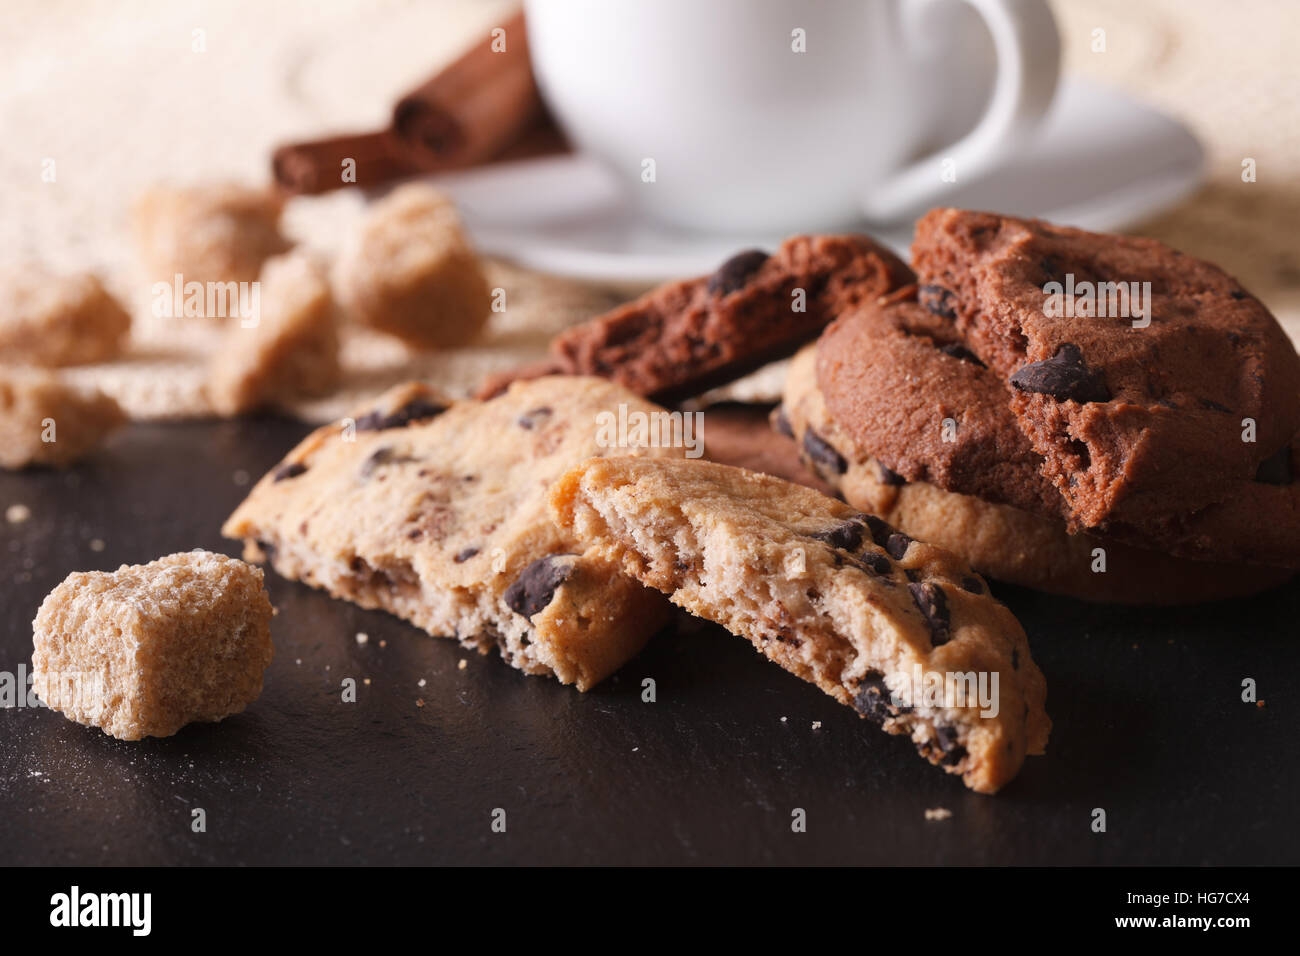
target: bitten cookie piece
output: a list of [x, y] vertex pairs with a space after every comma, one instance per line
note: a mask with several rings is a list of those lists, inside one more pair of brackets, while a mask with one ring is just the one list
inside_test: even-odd
[[549, 484], [574, 465], [592, 456], [628, 454], [681, 458], [684, 449], [620, 445], [616, 422], [651, 422], [668, 412], [600, 379], [553, 377], [518, 384], [492, 402], [454, 401], [421, 384], [398, 385], [344, 421], [315, 430], [261, 481], [227, 521], [222, 533], [246, 541], [246, 558], [269, 561], [278, 572], [368, 608], [385, 609], [436, 636], [452, 636], [485, 654], [495, 646], [509, 663], [528, 674], [550, 674], [585, 691], [622, 665], [666, 622], [670, 610], [661, 596], [622, 574], [553, 524], [546, 507]]
[[0, 468], [17, 469], [32, 465], [65, 466], [82, 457], [127, 420], [117, 402], [97, 390], [84, 391], [70, 385], [48, 372], [26, 369], [0, 369]]
[[286, 399], [324, 394], [336, 386], [341, 376], [336, 310], [325, 269], [303, 253], [294, 252], [268, 260], [261, 273], [260, 314], [256, 325], [248, 327], [232, 322], [209, 369], [207, 392], [214, 409], [222, 415], [236, 415]]
[[[638, 299], [562, 333], [552, 343], [549, 362], [516, 370], [518, 378], [553, 372], [602, 376], [655, 400], [672, 401], [698, 394], [789, 354], [812, 338], [842, 311], [885, 294], [912, 279], [910, 269], [889, 250], [863, 235], [800, 236], [787, 239], [772, 255], [755, 249], [735, 254], [709, 276], [665, 284]], [[503, 375], [488, 381], [482, 394], [489, 395], [503, 386]]]
[[1045, 683], [1018, 622], [965, 563], [944, 550], [912, 539], [878, 519], [811, 490], [773, 477], [709, 462], [603, 458], [587, 462], [564, 476], [551, 491], [551, 508], [558, 522], [628, 573], [668, 594], [674, 603], [749, 639], [761, 653], [893, 733], [908, 735], [924, 757], [980, 792], [994, 793], [1017, 773], [1026, 754], [1042, 754], [1051, 727], [1044, 709]]
[[462, 231], [458, 214], [449, 199], [424, 184], [411, 184], [400, 187], [372, 206], [357, 232], [347, 241], [335, 267], [336, 284], [342, 304], [356, 321], [398, 337], [415, 348], [432, 349], [462, 346], [474, 339], [489, 318], [490, 291], [479, 260]]
[[1004, 382], [1016, 420], [1044, 461], [1043, 470], [1063, 498], [1075, 526], [1106, 532], [1109, 527], [1156, 533], [1171, 519], [1226, 501], [1300, 433], [1300, 357], [1270, 312], [1224, 271], [1149, 239], [1095, 234], [1038, 221], [952, 209], [936, 209], [920, 220], [912, 249], [922, 305], [951, 322], [970, 350]]
[[0, 363], [54, 367], [106, 361], [115, 358], [122, 352], [130, 327], [130, 317], [94, 274], [57, 275], [37, 265], [11, 266], [0, 270]]
[[[1149, 605], [1187, 604], [1253, 594], [1291, 579], [1293, 571], [1240, 564], [1184, 560], [1162, 552], [1083, 534], [1070, 534], [1064, 521], [975, 496], [948, 491], [931, 481], [908, 479], [858, 444], [855, 435], [864, 428], [847, 429], [830, 414], [817, 382], [816, 365], [821, 343], [804, 349], [792, 362], [783, 404], [774, 415], [774, 426], [792, 435], [809, 466], [852, 506], [879, 516], [906, 533], [954, 552], [987, 577], [1089, 601]], [[931, 388], [935, 379], [918, 368], [912, 380], [918, 395], [900, 382], [892, 402], [905, 404], [922, 396], [939, 400]], [[823, 339], [832, 355], [844, 355], [845, 341], [839, 337]], [[897, 435], [888, 433], [886, 416], [874, 423], [886, 432], [880, 443], [896, 448]], [[955, 459], [934, 458], [936, 468], [946, 461], [961, 461], [960, 452]], [[873, 355], [881, 357], [880, 343], [872, 339]], [[979, 410], [956, 403], [967, 416]], [[875, 383], [888, 388], [888, 376], [881, 376]], [[863, 352], [852, 348], [847, 355], [861, 357]], [[881, 435], [878, 429], [865, 428], [870, 436]], [[1106, 562], [1098, 566], [1098, 547]], [[938, 433], [937, 418], [929, 426]], [[923, 467], [926, 456], [916, 459]]]
[[272, 191], [231, 184], [212, 184], [187, 187], [155, 186], [138, 199], [133, 210], [133, 224], [139, 259], [149, 281], [171, 284], [178, 273], [184, 282], [250, 282], [256, 280], [266, 259], [288, 250], [289, 244], [278, 228], [283, 201]]
[[273, 613], [260, 569], [223, 555], [198, 550], [167, 556], [145, 565], [123, 566], [113, 572], [72, 573], [45, 598], [34, 622], [33, 688], [42, 701], [79, 723], [97, 727], [122, 740], [169, 736], [193, 721], [217, 721], [243, 710], [262, 691], [263, 673], [272, 660], [270, 624]]

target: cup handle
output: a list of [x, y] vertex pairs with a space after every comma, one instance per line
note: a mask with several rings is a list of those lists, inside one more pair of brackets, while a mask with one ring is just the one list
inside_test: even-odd
[[[861, 197], [861, 208], [869, 220], [888, 221], [905, 218], [936, 202], [961, 183], [975, 179], [996, 166], [1001, 157], [1025, 142], [1051, 106], [1059, 75], [1060, 43], [1056, 26], [1046, 0], [964, 0], [982, 17], [992, 37], [998, 62], [993, 94], [978, 124], [963, 138], [871, 185]], [[951, 0], [908, 0], [922, 8]], [[954, 175], [951, 182], [943, 173], [950, 168]], [[923, 18], [925, 10], [917, 9], [918, 18]]]

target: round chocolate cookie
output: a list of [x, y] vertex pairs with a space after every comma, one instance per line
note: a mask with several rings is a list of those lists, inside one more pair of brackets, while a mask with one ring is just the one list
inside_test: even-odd
[[[826, 330], [817, 347], [816, 380], [831, 415], [859, 449], [868, 450], [900, 477], [1017, 508], [1064, 523], [1073, 531], [1082, 531], [1068, 503], [1046, 474], [1047, 466], [1020, 428], [998, 373], [967, 351], [948, 320], [923, 308], [908, 289], [842, 316]], [[1300, 568], [1300, 482], [1293, 481], [1299, 460], [1294, 443], [1263, 462], [1249, 478], [1223, 482], [1223, 500], [1195, 511], [1183, 511], [1177, 486], [1171, 487], [1165, 509], [1136, 524], [1116, 518], [1089, 532], [1148, 552], [1157, 548], [1176, 556], [1201, 561], [1238, 562]], [[1200, 463], [1187, 462], [1187, 472], [1196, 474]]]
[[831, 413], [857, 448], [869, 448], [877, 459], [902, 479], [920, 481], [1046, 515], [1066, 515], [1066, 506], [1053, 485], [1041, 475], [1042, 460], [1019, 428], [1007, 402], [1006, 388], [960, 340], [950, 322], [920, 306], [914, 285], [839, 317], [824, 333], [816, 348], [816, 377]]
[[[1107, 539], [1068, 532], [1064, 521], [971, 495], [951, 492], [925, 480], [907, 480], [879, 457], [865, 452], [857, 440], [858, 429], [843, 426], [830, 412], [817, 383], [816, 368], [823, 345], [806, 347], [793, 360], [783, 405], [774, 414], [774, 426], [793, 435], [819, 476], [837, 489], [850, 505], [877, 515], [914, 538], [936, 544], [965, 558], [976, 570], [991, 578], [1090, 601], [1123, 604], [1173, 605], [1242, 596], [1265, 590], [1291, 578], [1292, 571], [1237, 564], [1185, 560]], [[1099, 571], [1099, 557], [1104, 557], [1105, 572]], [[832, 449], [836, 458], [832, 460], [823, 450]]]
[[948, 323], [1006, 389], [1018, 425], [1044, 460], [1043, 472], [1059, 491], [1075, 526], [1104, 531], [1122, 526], [1139, 534], [1168, 535], [1170, 516], [1188, 516], [1236, 496], [1300, 431], [1300, 357], [1270, 312], [1223, 270], [1149, 239], [1090, 233], [1037, 221], [961, 210], [936, 209], [919, 221], [912, 250], [923, 306]]

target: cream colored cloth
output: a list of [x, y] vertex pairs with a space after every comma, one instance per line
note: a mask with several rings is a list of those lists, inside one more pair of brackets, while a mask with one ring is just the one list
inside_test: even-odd
[[[74, 378], [102, 385], [137, 417], [188, 417], [207, 414], [201, 379], [214, 337], [148, 318], [148, 284], [134, 272], [125, 214], [132, 198], [153, 181], [266, 180], [269, 150], [283, 140], [383, 124], [393, 99], [513, 9], [509, 0], [300, 0], [135, 0], [90, 4], [80, 0], [6, 5], [0, 52], [0, 258], [34, 258], [60, 269], [97, 268], [138, 317], [133, 351], [126, 362], [75, 370]], [[1124, 90], [1181, 117], [1208, 148], [1209, 180], [1201, 191], [1178, 208], [1135, 229], [1220, 264], [1244, 281], [1300, 339], [1300, 104], [1293, 40], [1300, 30], [1300, 3], [1266, 0], [1062, 0], [1056, 3], [1068, 69]], [[497, 316], [482, 347], [437, 355], [415, 355], [388, 338], [359, 331], [349, 335], [342, 350], [347, 382], [341, 395], [292, 410], [314, 421], [334, 416], [360, 396], [415, 375], [464, 393], [484, 374], [537, 356], [555, 330], [607, 307], [628, 291], [564, 281], [497, 264], [491, 278], [507, 289], [509, 313]], [[295, 239], [328, 252], [361, 206], [358, 195], [340, 194], [291, 203], [285, 225]], [[762, 398], [780, 377], [770, 373], [743, 394]], [[1257, 162], [1258, 182], [1241, 182], [1241, 161], [1248, 156]], [[1093, 30], [1106, 31], [1106, 53], [1092, 53]]]

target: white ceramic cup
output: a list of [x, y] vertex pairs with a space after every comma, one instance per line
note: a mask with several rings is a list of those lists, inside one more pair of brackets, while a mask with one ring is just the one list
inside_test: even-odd
[[[975, 179], [1021, 145], [1050, 105], [1059, 72], [1059, 39], [1046, 0], [525, 0], [531, 58], [543, 96], [575, 144], [604, 161], [646, 214], [673, 224], [712, 232], [787, 231], [899, 219], [941, 202], [954, 185]], [[968, 133], [954, 127], [951, 107], [974, 87], [989, 91], [981, 116]], [[995, 64], [983, 73], [968, 54], [973, 44], [991, 47]], [[980, 32], [971, 8], [988, 29]], [[934, 128], [940, 117], [949, 129]]]

